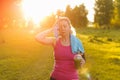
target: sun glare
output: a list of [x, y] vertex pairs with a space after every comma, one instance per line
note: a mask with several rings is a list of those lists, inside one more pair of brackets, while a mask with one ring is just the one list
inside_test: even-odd
[[34, 23], [38, 23], [40, 21], [46, 16], [49, 14], [50, 14], [50, 10], [46, 7], [47, 5], [46, 6], [46, 1], [44, 0], [45, 1], [33, 0], [23, 0], [22, 3], [22, 7], [25, 18], [27, 20], [31, 18], [33, 19]]
[[[68, 4], [72, 6], [72, 7], [76, 5], [78, 5], [82, 3], [85, 3], [85, 5], [88, 9], [89, 8], [90, 12], [90, 15], [89, 13], [88, 18], [92, 19], [92, 17], [90, 17], [94, 14], [91, 12], [94, 12], [90, 9], [94, 6], [93, 5], [91, 2], [91, 4], [87, 2], [89, 1], [83, 0], [75, 0], [77, 1], [69, 0], [41, 0], [43, 1], [39, 0], [22, 0], [22, 8], [24, 15], [24, 16], [27, 21], [32, 18], [33, 21], [35, 21], [33, 22], [37, 24], [38, 23], [46, 16], [52, 14], [50, 13], [54, 13], [59, 9], [65, 11], [65, 9]], [[90, 0], [93, 1], [95, 0]], [[88, 7], [91, 6], [92, 6], [92, 7]]]

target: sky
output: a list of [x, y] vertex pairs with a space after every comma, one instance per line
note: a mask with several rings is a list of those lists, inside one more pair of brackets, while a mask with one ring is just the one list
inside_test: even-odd
[[[57, 11], [59, 9], [63, 11], [65, 11], [66, 7], [68, 4], [73, 8], [77, 5], [79, 5], [83, 3], [84, 3], [84, 6], [85, 4], [87, 11], [88, 9], [88, 16], [87, 14], [88, 20], [93, 22], [94, 18], [94, 8], [93, 10], [94, 6], [95, 0], [88, 0], [90, 1], [86, 0], [20, 0], [21, 1], [19, 4], [19, 0], [18, 0], [18, 3], [21, 7], [25, 18], [30, 18], [31, 16], [34, 20], [34, 21], [38, 22], [36, 21], [42, 20], [42, 18], [43, 18], [51, 13], [53, 13]], [[6, 4], [7, 6], [9, 2], [10, 4], [12, 0], [0, 0], [0, 7], [1, 5], [5, 7]]]
[[93, 10], [95, 0], [88, 0], [90, 1], [86, 0], [23, 0], [22, 3], [23, 12], [24, 12], [26, 17], [32, 16], [36, 21], [38, 17], [39, 19], [43, 17], [44, 16], [48, 15], [53, 12], [57, 11], [57, 9], [59, 9], [65, 11], [66, 7], [68, 4], [73, 8], [75, 7], [73, 6], [79, 5], [83, 3], [84, 3], [84, 6], [85, 4], [87, 11], [88, 9], [88, 15], [87, 16], [89, 21], [93, 21], [94, 17], [94, 8]]
[[[79, 4], [85, 3], [83, 4], [87, 7], [86, 8], [89, 12], [88, 11], [88, 16], [87, 16], [90, 21], [93, 21], [94, 19], [94, 8], [95, 0], [88, 0], [90, 1], [86, 0], [54, 0], [55, 2], [53, 3], [56, 3], [59, 8], [65, 10], [65, 6], [68, 4], [70, 4], [72, 8], [73, 7], [77, 5], [81, 5]], [[62, 6], [61, 7], [61, 5], [62, 5]], [[57, 7], [56, 6], [56, 8], [57, 8]]]

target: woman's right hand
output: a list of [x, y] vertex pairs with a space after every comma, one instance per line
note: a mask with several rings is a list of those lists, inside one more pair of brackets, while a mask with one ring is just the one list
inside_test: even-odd
[[53, 27], [52, 27], [54, 34], [54, 35], [57, 39], [59, 33], [58, 30], [59, 27], [56, 21]]
[[51, 28], [49, 29], [39, 33], [35, 36], [35, 39], [42, 44], [50, 45], [54, 45], [55, 39], [54, 37], [49, 37], [48, 35], [53, 32], [53, 28]]
[[82, 57], [80, 64], [82, 68], [83, 67], [85, 63], [85, 61]]

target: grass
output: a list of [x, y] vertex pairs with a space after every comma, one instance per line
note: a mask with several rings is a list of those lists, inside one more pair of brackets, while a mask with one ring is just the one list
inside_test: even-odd
[[117, 34], [120, 34], [120, 30], [99, 30], [90, 28], [90, 29], [88, 28], [86, 29], [78, 30], [78, 32], [81, 33], [77, 35], [77, 36], [82, 39], [86, 52], [86, 56], [87, 60], [86, 67], [89, 68], [89, 71], [93, 79], [94, 80], [119, 80], [120, 78], [119, 76], [120, 72], [119, 73], [120, 69], [120, 43], [120, 39], [119, 35], [115, 35]]
[[[35, 33], [30, 33], [30, 31], [23, 29], [6, 29], [0, 31], [0, 80], [49, 80], [49, 76], [53, 66], [53, 50], [50, 46], [46, 46], [42, 45], [35, 41], [34, 37], [35, 35]], [[87, 77], [89, 73], [92, 78], [92, 80], [119, 80], [120, 78], [119, 73], [120, 75], [120, 40], [119, 33], [120, 35], [120, 30], [113, 30], [115, 29], [108, 30], [104, 30], [91, 28], [87, 28], [85, 29], [77, 29], [77, 37], [81, 39], [83, 43], [85, 49], [86, 55], [86, 63], [83, 69], [79, 69], [79, 75], [81, 78], [81, 80], [87, 80]]]

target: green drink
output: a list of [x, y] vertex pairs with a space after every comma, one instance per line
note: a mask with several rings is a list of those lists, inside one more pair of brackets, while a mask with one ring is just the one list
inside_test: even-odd
[[74, 57], [74, 60], [75, 68], [78, 69], [80, 68], [80, 64], [82, 59], [82, 56], [80, 54], [76, 54]]

